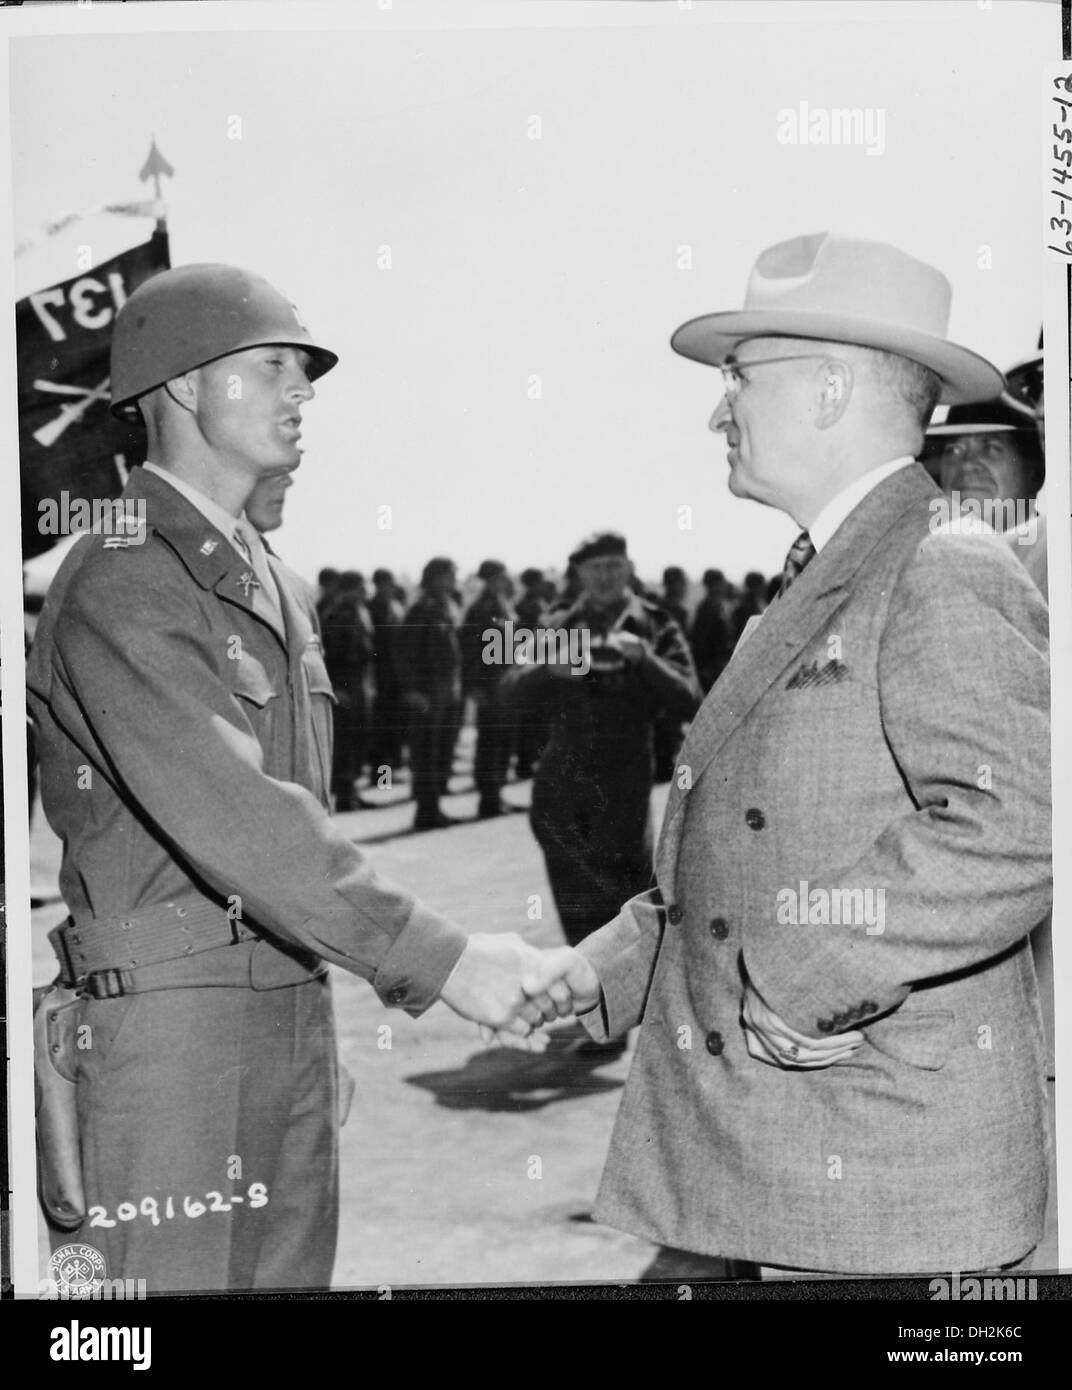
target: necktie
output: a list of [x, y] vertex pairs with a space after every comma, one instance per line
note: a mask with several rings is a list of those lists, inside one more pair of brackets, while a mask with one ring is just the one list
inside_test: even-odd
[[789, 550], [783, 571], [778, 596], [782, 596], [816, 554], [816, 549], [807, 531], [801, 532]]
[[266, 559], [264, 549], [258, 536], [252, 533], [248, 523], [241, 519], [236, 523], [233, 535], [234, 544], [249, 564], [256, 578], [266, 602], [281, 616], [281, 611], [277, 589]]

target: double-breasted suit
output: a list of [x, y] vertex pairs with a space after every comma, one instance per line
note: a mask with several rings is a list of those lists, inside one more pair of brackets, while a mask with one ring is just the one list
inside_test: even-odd
[[[999, 538], [940, 527], [932, 481], [914, 464], [888, 477], [863, 499], [741, 646], [695, 717], [682, 753], [657, 852], [657, 888], [636, 898], [580, 947], [599, 973], [604, 1005], [587, 1019], [594, 1036], [612, 1036], [642, 1022], [638, 1049], [620, 1109], [596, 1209], [597, 1219], [676, 1247], [792, 1268], [877, 1273], [979, 1269], [1018, 1260], [1040, 1239], [1047, 1191], [1041, 1024], [1028, 933], [1048, 908], [1051, 890], [1049, 707], [1046, 609], [1033, 585]], [[775, 1014], [808, 1037], [861, 1029], [866, 1041], [848, 1060], [817, 1071], [777, 1067], [750, 1057], [739, 1017], [746, 976]]]

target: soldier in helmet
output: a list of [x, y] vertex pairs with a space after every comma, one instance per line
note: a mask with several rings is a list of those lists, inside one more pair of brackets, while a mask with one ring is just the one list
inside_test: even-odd
[[295, 578], [266, 549], [242, 510], [260, 480], [289, 474], [299, 465], [302, 411], [337, 357], [313, 341], [290, 302], [263, 279], [229, 266], [199, 264], [163, 272], [136, 289], [116, 318], [112, 352], [113, 411], [140, 415], [148, 434], [147, 464], [131, 471], [123, 499], [146, 523], [130, 535], [83, 535], [65, 559], [46, 600], [26, 678], [40, 744], [43, 810], [64, 844], [60, 883], [71, 919], [52, 934], [64, 981], [81, 989], [81, 1036], [90, 1042], [75, 1057], [86, 1217], [78, 1233], [102, 1253], [110, 1278], [143, 1278], [151, 1292], [321, 1286], [330, 1281], [336, 1237], [339, 1093], [328, 961], [369, 980], [384, 1003], [418, 1016], [438, 997], [469, 1018], [523, 1033], [558, 1009], [549, 994], [555, 961], [509, 936], [472, 936], [378, 877], [328, 814], [332, 695], [310, 604]]
[[573, 604], [549, 619], [555, 629], [583, 634], [591, 658], [588, 671], [562, 663], [523, 667], [519, 682], [533, 698], [542, 698], [551, 733], [534, 781], [531, 824], [542, 851], [566, 941], [573, 946], [616, 914], [615, 901], [622, 894], [646, 891], [652, 875], [652, 825], [650, 803], [654, 772], [654, 734], [657, 715], [665, 710], [681, 721], [692, 717], [700, 702], [700, 693], [684, 633], [667, 613], [630, 590], [632, 567], [623, 535], [602, 531], [586, 538], [569, 558], [581, 592]]

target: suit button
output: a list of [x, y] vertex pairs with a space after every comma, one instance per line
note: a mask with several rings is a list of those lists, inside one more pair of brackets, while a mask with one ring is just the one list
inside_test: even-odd
[[675, 904], [671, 904], [667, 909], [667, 919], [671, 925], [676, 925], [680, 923], [683, 917], [683, 911], [679, 905]]
[[408, 992], [408, 987], [402, 983], [391, 988], [386, 995], [387, 1002], [394, 1005], [401, 1004], [407, 998]]
[[729, 928], [727, 923], [723, 917], [714, 917], [709, 924], [709, 930], [711, 934], [716, 940], [721, 941], [725, 940], [729, 934]]
[[721, 1055], [724, 1049], [724, 1041], [720, 1032], [713, 1030], [707, 1034], [705, 1041], [705, 1045], [708, 1052], [713, 1056], [717, 1056]]
[[823, 1018], [817, 1020], [816, 1027], [819, 1032], [825, 1034], [832, 1032], [834, 1029], [834, 1024], [831, 1019]]
[[765, 817], [762, 811], [756, 808], [750, 808], [746, 813], [745, 818], [745, 822], [752, 830], [757, 831], [762, 830], [766, 825]]

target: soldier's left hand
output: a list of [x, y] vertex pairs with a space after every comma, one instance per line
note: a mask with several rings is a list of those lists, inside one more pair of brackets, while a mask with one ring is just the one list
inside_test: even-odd
[[809, 1037], [794, 1030], [768, 1007], [749, 981], [745, 986], [742, 1019], [749, 1054], [757, 1060], [786, 1069], [821, 1069], [846, 1060], [856, 1052], [865, 1040], [863, 1034], [857, 1030], [815, 1038]]

